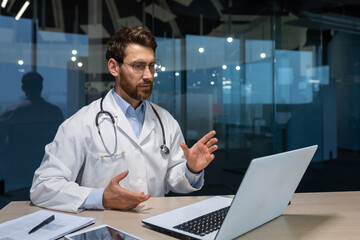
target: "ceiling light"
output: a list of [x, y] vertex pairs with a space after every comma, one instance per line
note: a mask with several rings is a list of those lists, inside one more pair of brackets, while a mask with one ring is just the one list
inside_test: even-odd
[[156, 65], [155, 63], [155, 69], [161, 69], [161, 63], [157, 63]]
[[167, 69], [165, 67], [161, 67], [161, 71], [165, 71]]
[[201, 53], [205, 52], [204, 51], [204, 48], [201, 47], [197, 50]]
[[18, 21], [21, 17], [22, 15], [25, 11], [29, 5], [30, 3], [30, 1], [26, 1], [20, 10], [15, 17], [15, 20]]
[[224, 70], [227, 69], [227, 65], [222, 65], [222, 69]]
[[21, 65], [25, 64], [24, 63], [24, 61], [22, 60], [18, 60], [18, 64]]
[[154, 75], [154, 77], [157, 77], [158, 75], [159, 74], [155, 72]]
[[307, 80], [310, 82], [308, 83], [313, 83], [318, 84], [322, 82], [320, 80], [312, 79]]
[[265, 58], [266, 56], [266, 54], [265, 53], [261, 53], [260, 56], [261, 58]]
[[240, 66], [236, 66], [236, 70], [238, 71], [242, 68]]
[[78, 62], [77, 66], [78, 64], [78, 67], [82, 67], [83, 65], [83, 63], [82, 62]]
[[74, 55], [72, 58], [71, 56], [71, 61], [75, 62], [76, 61], [76, 57]]
[[233, 42], [233, 38], [232, 37], [228, 37], [227, 40], [228, 44], [229, 43]]
[[75, 50], [72, 50], [72, 54], [75, 55], [77, 54], [77, 50], [73, 49]]
[[1, 4], [1, 7], [4, 8], [5, 8], [8, 1], [9, 0], [3, 0]]
[[175, 76], [179, 76], [180, 74], [181, 73], [177, 72], [176, 71]]

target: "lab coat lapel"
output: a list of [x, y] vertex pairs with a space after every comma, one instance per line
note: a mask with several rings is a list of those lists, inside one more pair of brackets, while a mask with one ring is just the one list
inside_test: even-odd
[[124, 114], [119, 107], [113, 97], [112, 92], [115, 90], [110, 90], [112, 91], [109, 91], [104, 100], [104, 110], [108, 111], [112, 113], [115, 119], [115, 123], [117, 126], [119, 128], [131, 139], [135, 142], [136, 142], [137, 144], [138, 140], [130, 124]]
[[143, 126], [139, 139], [139, 143], [141, 144], [151, 132], [155, 127], [156, 116], [153, 110], [148, 101], [146, 101], [146, 109], [144, 122]]

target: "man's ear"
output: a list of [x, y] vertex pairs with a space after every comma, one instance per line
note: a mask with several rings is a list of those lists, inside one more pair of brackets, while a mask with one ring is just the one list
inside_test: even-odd
[[115, 77], [118, 77], [119, 75], [120, 66], [119, 65], [115, 59], [111, 58], [110, 58], [108, 62], [108, 69], [110, 73], [111, 74]]

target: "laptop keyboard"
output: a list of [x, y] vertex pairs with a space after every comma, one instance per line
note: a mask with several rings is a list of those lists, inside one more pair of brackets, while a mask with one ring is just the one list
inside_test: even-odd
[[178, 225], [174, 226], [174, 228], [191, 233], [196, 235], [203, 236], [212, 232], [220, 229], [221, 226], [230, 207], [230, 206], [223, 208], [207, 214], [201, 216], [191, 220]]

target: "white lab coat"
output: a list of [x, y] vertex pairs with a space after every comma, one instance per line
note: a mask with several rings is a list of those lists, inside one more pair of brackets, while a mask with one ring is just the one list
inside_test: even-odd
[[[35, 205], [58, 210], [76, 212], [93, 189], [106, 187], [109, 183], [111, 178], [129, 169], [128, 177], [119, 182], [121, 186], [131, 191], [149, 193], [153, 196], [163, 196], [170, 191], [181, 193], [186, 193], [198, 190], [202, 187], [204, 180], [200, 180], [200, 188], [196, 189], [191, 186], [185, 175], [186, 161], [180, 145], [184, 140], [181, 130], [176, 120], [164, 109], [154, 104], [164, 126], [166, 142], [171, 152], [167, 155], [161, 154], [160, 147], [163, 141], [161, 127], [158, 119], [147, 101], [144, 124], [139, 139], [135, 136], [134, 132], [127, 119], [115, 102], [110, 89], [103, 101], [103, 108], [114, 116], [118, 143], [116, 157], [101, 157], [101, 155], [108, 155], [102, 143], [95, 124], [95, 117], [100, 109], [100, 99], [95, 101], [81, 109], [61, 125], [53, 141], [45, 147], [45, 154], [40, 166], [35, 172], [30, 193], [31, 200]], [[109, 116], [102, 113], [99, 122], [102, 136], [110, 152], [114, 152], [115, 144], [115, 136], [114, 129]]]

